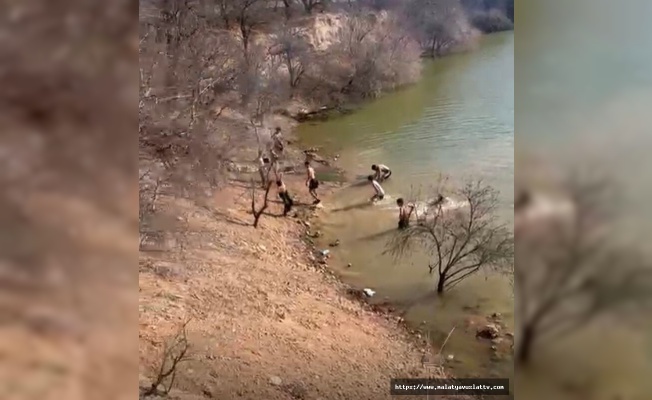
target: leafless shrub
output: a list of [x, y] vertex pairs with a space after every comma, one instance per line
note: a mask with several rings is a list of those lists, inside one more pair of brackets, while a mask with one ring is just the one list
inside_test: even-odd
[[251, 183], [251, 210], [254, 217], [253, 227], [257, 229], [260, 218], [268, 207], [268, 197], [273, 183], [269, 179], [269, 169], [266, 180], [267, 182], [264, 193], [262, 205], [258, 209], [256, 206], [256, 183], [252, 178]]
[[329, 73], [341, 79], [340, 88], [341, 92], [350, 96], [371, 97], [378, 95], [381, 91], [391, 89], [411, 82], [419, 76], [419, 49], [408, 33], [401, 26], [396, 18], [386, 15], [378, 17], [371, 14], [357, 13], [348, 16], [344, 25], [338, 33], [334, 47]]
[[297, 87], [306, 70], [307, 64], [311, 62], [310, 56], [311, 50], [309, 45], [296, 29], [292, 29], [286, 24], [280, 26], [275, 38], [274, 43], [270, 49], [269, 52], [272, 57], [278, 57], [287, 70], [289, 85], [292, 90]]
[[517, 257], [515, 265], [515, 280], [517, 333], [515, 350], [517, 362], [527, 363], [537, 348], [578, 330], [602, 316], [623, 317], [652, 305], [652, 267], [639, 252], [620, 243], [613, 230], [614, 212], [618, 207], [617, 203], [610, 195], [610, 184], [602, 180], [588, 179], [584, 177], [570, 179], [564, 186], [564, 200], [533, 200], [516, 214]]
[[[425, 211], [417, 213], [417, 223], [399, 231], [390, 239], [386, 251], [398, 258], [404, 256], [416, 245], [426, 250], [431, 258], [429, 269], [431, 274], [436, 272], [438, 277], [437, 290], [439, 294], [455, 286], [466, 278], [480, 271], [492, 269], [504, 272], [510, 271], [513, 254], [513, 237], [504, 225], [498, 222], [495, 215], [497, 204], [497, 192], [489, 186], [477, 182], [468, 184], [456, 194], [467, 203], [463, 207], [447, 209], [443, 202], [434, 202], [428, 205]], [[438, 190], [435, 196], [440, 196]]]
[[159, 394], [163, 395], [167, 395], [173, 386], [176, 376], [178, 367], [180, 363], [190, 360], [190, 358], [187, 354], [190, 348], [190, 344], [187, 337], [187, 326], [190, 320], [184, 322], [179, 331], [165, 346], [162, 355], [161, 362], [158, 369], [157, 374], [151, 385], [143, 394], [145, 396], [155, 395]]
[[160, 193], [161, 183], [161, 178], [156, 178], [152, 180], [148, 180], [149, 171], [140, 177], [139, 184], [139, 221], [140, 247], [148, 240], [148, 233], [146, 227], [151, 217], [156, 211], [156, 204]]
[[213, 29], [211, 20], [216, 17], [205, 9], [205, 2], [177, 2], [155, 1], [146, 19], [141, 20], [141, 32], [140, 51], [141, 58], [140, 115], [140, 142], [141, 152], [158, 161], [166, 168], [165, 180], [175, 180], [183, 184], [214, 187], [220, 183], [221, 173], [230, 157], [233, 136], [229, 132], [229, 126], [216, 120], [230, 103], [229, 95], [236, 86], [242, 60], [233, 37], [230, 33]]
[[484, 12], [475, 12], [470, 14], [470, 19], [473, 25], [485, 33], [490, 33], [514, 29], [514, 25], [504, 13], [497, 9], [492, 9]]
[[413, 0], [405, 3], [404, 14], [406, 18], [406, 24], [412, 28], [413, 34], [418, 40], [426, 55], [433, 57], [438, 57], [465, 45], [474, 37], [475, 33], [459, 0]]
[[270, 56], [268, 49], [261, 44], [251, 45], [249, 62], [240, 77], [240, 84], [239, 88], [241, 97], [241, 104], [247, 111], [251, 118], [257, 121], [262, 121], [267, 114], [272, 110], [274, 106], [289, 98], [288, 86], [281, 71], [283, 60], [277, 57]]
[[307, 14], [311, 14], [317, 7], [323, 8], [327, 5], [328, 1], [326, 0], [300, 0], [301, 4], [302, 4], [304, 9]]
[[239, 0], [235, 8], [235, 19], [238, 25], [239, 32], [245, 58], [247, 61], [249, 56], [249, 48], [251, 44], [253, 32], [262, 22], [262, 13], [264, 10], [265, 2], [261, 0]]

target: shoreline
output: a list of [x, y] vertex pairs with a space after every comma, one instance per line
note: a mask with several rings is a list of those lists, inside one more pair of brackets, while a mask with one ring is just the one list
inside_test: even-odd
[[[341, 103], [321, 104], [309, 106], [308, 101], [300, 102], [297, 104], [287, 104], [273, 110], [272, 114], [283, 118], [287, 118], [291, 123], [293, 129], [300, 124], [314, 122], [325, 122], [333, 118], [337, 118], [357, 112], [369, 102], [383, 97], [387, 95], [410, 87], [423, 78], [420, 76], [417, 81], [409, 83], [393, 88], [384, 90], [376, 97], [346, 101]], [[435, 57], [430, 56], [425, 53], [421, 55], [421, 62], [431, 62], [457, 55], [475, 51], [476, 42], [472, 39], [467, 43], [460, 44], [456, 47], [453, 47], [446, 52]], [[479, 33], [477, 40], [482, 40], [488, 36], [502, 34], [509, 32], [515, 33], [513, 28]]]
[[[339, 259], [340, 267], [334, 267], [328, 262], [329, 256], [326, 261], [320, 264], [320, 257], [313, 257], [313, 263], [322, 273], [335, 279], [338, 285], [344, 289], [347, 297], [352, 298], [358, 302], [366, 309], [396, 323], [413, 342], [418, 343], [423, 352], [440, 355], [438, 362], [445, 378], [457, 378], [454, 367], [449, 364], [460, 360], [456, 357], [447, 358], [444, 348], [446, 342], [437, 344], [430, 338], [429, 331], [423, 331], [423, 322], [413, 321], [407, 321], [405, 317], [406, 309], [401, 308], [400, 303], [390, 298], [384, 298], [377, 302], [371, 302], [369, 297], [365, 294], [362, 286], [358, 287], [346, 282], [345, 278], [338, 269], [342, 269], [345, 261]], [[513, 328], [510, 328], [499, 311], [491, 311], [490, 313], [474, 312], [469, 311], [464, 317], [464, 322], [456, 326], [462, 335], [469, 335], [469, 340], [480, 340], [491, 355], [482, 355], [474, 359], [474, 363], [483, 364], [504, 363], [509, 361], [511, 348], [514, 338]], [[310, 234], [310, 227], [317, 229], [328, 218], [327, 214], [321, 212], [311, 216], [306, 234]], [[305, 243], [309, 257], [323, 250], [333, 251], [328, 244], [324, 243], [321, 247], [311, 241]], [[483, 377], [481, 369], [472, 367], [469, 369], [463, 368], [467, 377]], [[332, 187], [327, 196], [321, 198], [327, 203], [342, 188], [342, 184], [337, 184]], [[345, 177], [351, 173], [340, 167], [335, 159], [332, 166], [343, 171]], [[493, 378], [505, 376], [497, 375], [489, 368], [489, 376]], [[475, 306], [464, 306], [464, 310], [473, 310]]]

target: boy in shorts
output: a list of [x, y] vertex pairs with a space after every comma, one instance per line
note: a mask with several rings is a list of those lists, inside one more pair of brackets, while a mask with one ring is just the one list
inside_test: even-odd
[[287, 189], [282, 180], [281, 176], [276, 182], [277, 186], [278, 196], [282, 201], [284, 205], [284, 210], [283, 215], [286, 216], [289, 212], [294, 204], [292, 199], [287, 190]]
[[314, 168], [312, 168], [310, 162], [306, 160], [305, 164], [307, 175], [306, 186], [308, 187], [310, 195], [314, 198], [313, 204], [317, 204], [321, 202], [316, 193], [316, 189], [319, 187], [319, 183], [316, 178]]
[[404, 229], [408, 227], [412, 212], [414, 211], [415, 206], [412, 204], [405, 204], [403, 198], [399, 198], [396, 202], [399, 208], [399, 214], [398, 229]]

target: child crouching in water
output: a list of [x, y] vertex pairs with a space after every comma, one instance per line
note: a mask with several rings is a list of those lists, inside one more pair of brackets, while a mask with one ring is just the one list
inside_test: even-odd
[[286, 188], [285, 184], [283, 182], [281, 177], [276, 182], [277, 186], [278, 196], [282, 201], [284, 206], [284, 210], [283, 215], [286, 216], [294, 205], [294, 203]]
[[385, 193], [383, 189], [373, 175], [369, 175], [368, 180], [371, 184], [374, 190], [374, 194], [369, 201], [374, 202], [381, 200], [383, 200], [385, 196]]
[[403, 198], [399, 198], [396, 202], [399, 208], [399, 214], [398, 229], [404, 229], [408, 227], [412, 212], [414, 211], [415, 206], [412, 204], [405, 204]]

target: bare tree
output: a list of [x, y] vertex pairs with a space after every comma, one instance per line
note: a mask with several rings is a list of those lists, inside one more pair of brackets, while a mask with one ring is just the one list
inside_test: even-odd
[[406, 256], [415, 244], [426, 250], [430, 258], [429, 267], [430, 274], [437, 273], [437, 293], [441, 294], [446, 290], [455, 286], [466, 278], [480, 271], [492, 269], [501, 271], [510, 270], [513, 254], [513, 237], [505, 225], [498, 222], [495, 214], [498, 202], [497, 193], [494, 189], [479, 182], [468, 184], [457, 193], [466, 203], [463, 207], [447, 209], [444, 202], [436, 201], [427, 206], [426, 210], [417, 214], [417, 224], [398, 231], [390, 240], [386, 251], [396, 257]]
[[293, 5], [293, 1], [291, 0], [272, 0], [274, 5], [273, 8], [274, 13], [278, 12], [281, 3], [283, 6], [283, 11], [285, 15], [285, 19], [288, 20], [291, 18]]
[[274, 45], [270, 49], [270, 54], [275, 57], [279, 57], [281, 61], [285, 66], [287, 70], [289, 83], [291, 90], [297, 87], [306, 70], [306, 66], [309, 62], [310, 50], [309, 44], [305, 40], [298, 31], [292, 29], [286, 25], [283, 25], [277, 34]]
[[292, 12], [292, 4], [291, 0], [282, 0], [284, 7], [286, 20], [288, 20], [291, 18]]
[[225, 29], [231, 29], [231, 23], [235, 15], [235, 9], [237, 4], [237, 0], [217, 0], [217, 4], [219, 15], [222, 21]]
[[152, 215], [156, 213], [157, 209], [156, 206], [158, 198], [160, 194], [161, 184], [161, 178], [157, 177], [153, 179], [150, 178], [151, 171], [149, 170], [139, 177], [139, 226], [140, 246], [142, 247], [149, 237], [149, 233], [146, 228], [150, 221]]
[[251, 206], [252, 214], [254, 217], [253, 227], [257, 228], [261, 217], [265, 211], [268, 207], [268, 197], [273, 183], [269, 179], [269, 173], [271, 169], [269, 169], [267, 173], [266, 181], [266, 185], [263, 197], [263, 202], [259, 209], [256, 206], [256, 183], [252, 178], [251, 183]]
[[261, 0], [238, 0], [235, 12], [235, 19], [238, 25], [241, 40], [245, 57], [248, 60], [252, 36], [254, 30], [261, 22], [260, 13], [262, 4], [264, 7], [264, 2]]
[[460, 0], [413, 0], [405, 3], [405, 14], [407, 23], [412, 27], [414, 34], [419, 40], [426, 54], [431, 57], [438, 57], [453, 49], [457, 45], [465, 43], [473, 31]]
[[239, 89], [243, 105], [247, 108], [252, 119], [260, 121], [280, 102], [287, 99], [288, 93], [288, 87], [285, 76], [281, 73], [282, 59], [275, 57], [270, 57], [268, 49], [258, 44], [250, 48], [249, 60], [243, 68], [240, 77], [240, 82]]
[[652, 304], [652, 266], [635, 250], [619, 244], [613, 230], [614, 212], [617, 208], [616, 202], [609, 197], [609, 185], [603, 181], [574, 178], [564, 185], [567, 201], [531, 200], [516, 216], [517, 254], [514, 273], [515, 281], [517, 333], [515, 349], [517, 363], [528, 363], [534, 349], [577, 330], [603, 315], [626, 316], [628, 311], [633, 311]]
[[315, 8], [315, 7], [320, 6], [324, 6], [326, 2], [325, 0], [300, 0], [303, 6], [305, 11], [307, 14], [311, 14]]
[[212, 29], [211, 22], [214, 16], [209, 8], [202, 4], [161, 1], [152, 2], [157, 7], [147, 20], [141, 21], [142, 26], [140, 46], [141, 80], [139, 110], [140, 114], [140, 143], [142, 151], [162, 163], [170, 173], [167, 179], [175, 175], [188, 182], [199, 179], [213, 186], [218, 183], [219, 173], [228, 160], [231, 147], [229, 134], [217, 140], [216, 120], [228, 103], [228, 93], [234, 89], [239, 71], [239, 54], [233, 38], [227, 33]]
[[504, 12], [497, 9], [492, 9], [482, 12], [470, 12], [470, 19], [474, 26], [485, 33], [492, 33], [501, 31], [512, 30], [514, 29], [514, 25]]
[[[178, 367], [180, 363], [190, 360], [187, 354], [190, 346], [187, 336], [187, 326], [190, 321], [188, 319], [180, 328], [178, 333], [165, 345], [158, 371], [156, 377], [152, 382], [151, 386], [144, 392], [144, 396], [148, 396], [156, 394], [160, 394], [167, 395], [174, 384]], [[161, 390], [160, 388], [167, 380], [167, 385]]]
[[396, 18], [388, 17], [382, 17], [361, 13], [354, 13], [349, 15], [337, 35], [333, 51], [334, 55], [331, 74], [342, 77], [341, 92], [350, 95], [358, 94], [362, 97], [372, 97], [378, 95], [383, 89], [390, 89], [409, 82], [418, 77], [419, 69], [419, 54], [418, 47]]

